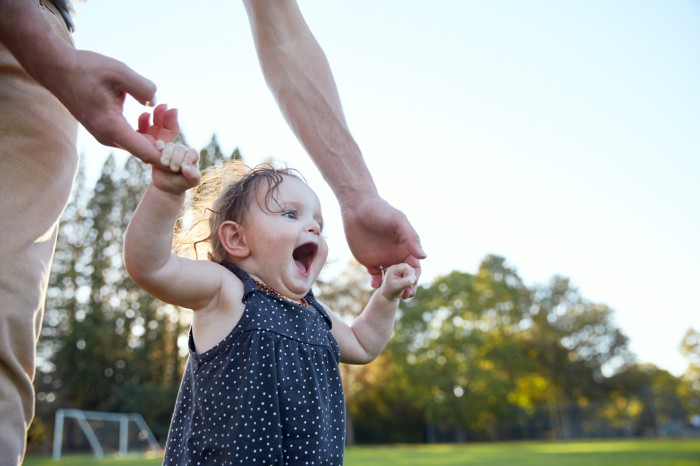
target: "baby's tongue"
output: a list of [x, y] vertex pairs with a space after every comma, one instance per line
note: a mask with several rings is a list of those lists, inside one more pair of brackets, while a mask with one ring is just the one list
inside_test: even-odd
[[303, 262], [300, 261], [295, 259], [295, 261], [294, 261], [297, 268], [300, 272], [305, 274], [307, 271], [306, 267]]

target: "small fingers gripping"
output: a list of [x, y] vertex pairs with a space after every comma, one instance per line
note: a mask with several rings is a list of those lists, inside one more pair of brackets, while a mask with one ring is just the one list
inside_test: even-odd
[[181, 144], [171, 143], [167, 144], [159, 139], [156, 143], [157, 147], [162, 150], [160, 161], [163, 167], [168, 167], [172, 172], [177, 173], [189, 166], [197, 166], [199, 159], [199, 154], [195, 149], [189, 148]]
[[185, 148], [183, 146], [172, 144], [168, 144], [163, 148], [161, 156], [161, 163], [163, 167], [168, 167], [172, 172], [176, 173], [180, 171], [182, 165], [182, 161], [184, 157]]
[[390, 300], [396, 301], [403, 295], [405, 290], [415, 287], [417, 280], [416, 272], [413, 267], [405, 263], [395, 265], [383, 270], [383, 280], [381, 290], [384, 297]]
[[192, 148], [189, 148], [185, 153], [183, 159], [181, 171], [182, 171], [183, 175], [189, 182], [190, 186], [197, 186], [201, 180], [201, 173], [198, 166], [200, 155], [199, 157], [199, 152]]
[[153, 166], [152, 176], [152, 180], [155, 186], [160, 189], [171, 193], [178, 194], [183, 192], [199, 184], [201, 180], [201, 174], [198, 167], [199, 158], [199, 154], [195, 149], [189, 148], [181, 144], [171, 143], [167, 144], [163, 141], [159, 140], [154, 144], [161, 150], [160, 164], [161, 168]]

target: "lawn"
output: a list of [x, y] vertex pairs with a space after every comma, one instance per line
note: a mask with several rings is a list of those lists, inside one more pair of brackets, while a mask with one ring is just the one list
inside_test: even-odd
[[[413, 466], [460, 466], [465, 465], [496, 466], [517, 465], [548, 466], [591, 465], [600, 466], [700, 466], [700, 439], [669, 440], [645, 439], [641, 440], [618, 440], [559, 442], [521, 442], [465, 444], [419, 445], [395, 445], [371, 447], [351, 447], [347, 449], [345, 466], [383, 466], [390, 465]], [[98, 464], [102, 466], [157, 466], [161, 464], [160, 458], [150, 457], [106, 458], [98, 463], [93, 456], [66, 456], [56, 463], [49, 457], [34, 456], [26, 459], [23, 466], [77, 466]]]

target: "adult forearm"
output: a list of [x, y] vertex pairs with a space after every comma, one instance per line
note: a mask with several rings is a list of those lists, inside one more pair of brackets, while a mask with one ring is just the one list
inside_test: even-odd
[[351, 201], [355, 196], [376, 195], [376, 188], [357, 144], [350, 132], [344, 116], [337, 88], [326, 56], [309, 29], [295, 1], [289, 0], [268, 1], [244, 0], [248, 14], [259, 59], [265, 79], [281, 111], [292, 130], [313, 160], [341, 203]]
[[40, 83], [53, 92], [52, 77], [60, 76], [75, 51], [68, 42], [57, 34], [46, 20], [37, 2], [28, 0], [0, 0], [0, 40], [13, 54], [18, 61], [28, 73]]

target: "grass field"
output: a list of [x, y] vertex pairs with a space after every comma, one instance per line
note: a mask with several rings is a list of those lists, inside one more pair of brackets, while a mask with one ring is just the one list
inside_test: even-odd
[[[516, 465], [535, 466], [566, 466], [573, 465], [618, 466], [700, 466], [700, 439], [684, 440], [645, 440], [618, 440], [563, 442], [532, 442], [428, 445], [396, 445], [372, 447], [349, 447], [346, 452], [345, 466], [383, 466], [390, 465], [413, 466], [459, 466], [463, 465], [496, 466]], [[49, 457], [34, 456], [26, 459], [23, 466], [78, 466], [98, 464], [102, 466], [159, 466], [162, 460], [157, 457], [133, 457], [123, 458], [109, 457], [98, 462], [93, 456], [66, 456], [56, 463]]]

